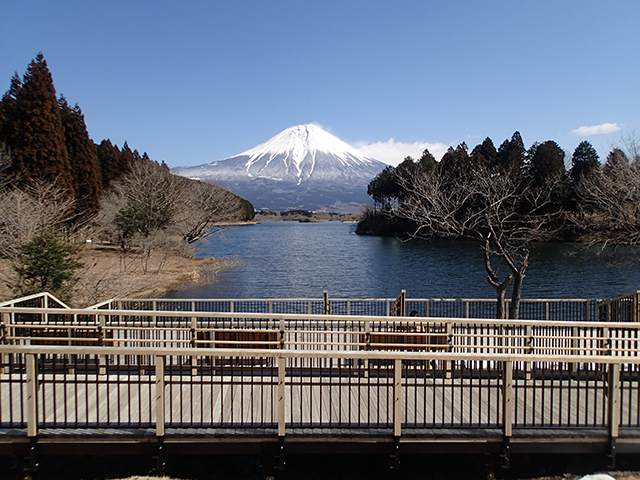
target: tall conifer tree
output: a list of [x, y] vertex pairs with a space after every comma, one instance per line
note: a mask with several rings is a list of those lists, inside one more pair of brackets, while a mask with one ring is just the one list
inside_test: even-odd
[[576, 184], [583, 178], [591, 175], [599, 171], [600, 167], [599, 157], [594, 147], [587, 141], [582, 141], [576, 148], [572, 156], [572, 167], [570, 171], [570, 176], [573, 183]]
[[118, 178], [122, 173], [121, 167], [119, 162], [120, 154], [118, 147], [113, 145], [110, 140], [106, 139], [101, 142], [96, 148], [101, 174], [103, 190], [107, 190], [112, 181]]
[[54, 182], [70, 196], [74, 195], [73, 181], [60, 113], [52, 78], [43, 56], [40, 52], [29, 66], [20, 86], [14, 78], [12, 87], [2, 102], [11, 106], [6, 113], [4, 129], [7, 133], [5, 140], [13, 158], [12, 172], [18, 174], [24, 183], [34, 179], [42, 179]]
[[93, 148], [93, 144], [89, 137], [82, 112], [77, 103], [72, 109], [68, 104], [65, 98], [61, 96], [59, 103], [62, 123], [64, 128], [66, 145], [69, 156], [76, 194], [76, 207], [79, 215], [95, 215], [99, 209], [99, 202], [102, 191], [102, 185], [101, 174], [96, 153]]
[[522, 170], [525, 159], [526, 150], [520, 133], [517, 130], [512, 136], [510, 140], [505, 140], [500, 146], [497, 152], [496, 160], [497, 166], [501, 171], [508, 173], [513, 178], [518, 180], [521, 176]]

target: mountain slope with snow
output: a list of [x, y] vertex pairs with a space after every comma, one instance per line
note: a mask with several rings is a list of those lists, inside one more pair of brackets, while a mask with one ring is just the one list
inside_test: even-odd
[[364, 154], [313, 124], [288, 128], [264, 143], [233, 157], [194, 167], [177, 167], [174, 173], [203, 181], [222, 184], [234, 192], [252, 202], [257, 209], [285, 210], [292, 209], [345, 211], [355, 211], [368, 200], [366, 189], [368, 183], [387, 165]]

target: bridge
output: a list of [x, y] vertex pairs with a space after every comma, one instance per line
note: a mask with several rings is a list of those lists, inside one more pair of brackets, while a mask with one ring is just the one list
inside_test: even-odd
[[[286, 455], [301, 453], [383, 453], [391, 455], [397, 466], [401, 454], [426, 453], [487, 453], [508, 465], [511, 453], [603, 453], [613, 465], [617, 454], [640, 453], [640, 377], [638, 292], [606, 302], [586, 300], [537, 300], [523, 306], [541, 314], [542, 319], [500, 320], [476, 317], [489, 316], [488, 300], [407, 300], [402, 294], [395, 300], [309, 300], [114, 300], [85, 309], [72, 309], [47, 293], [0, 304], [0, 455], [15, 455], [35, 464], [38, 455], [98, 453], [155, 455], [160, 471], [166, 454], [260, 453], [280, 464]], [[435, 316], [445, 310], [459, 316]]]

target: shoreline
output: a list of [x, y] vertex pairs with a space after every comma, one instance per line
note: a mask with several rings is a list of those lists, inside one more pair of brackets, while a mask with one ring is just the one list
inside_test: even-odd
[[[85, 266], [78, 271], [79, 282], [74, 286], [74, 295], [71, 302], [74, 307], [83, 308], [112, 298], [125, 297], [133, 298], [154, 297], [160, 298], [170, 292], [194, 285], [202, 285], [214, 283], [219, 272], [237, 266], [242, 260], [231, 258], [200, 258], [179, 256], [171, 252], [159, 250], [154, 252], [150, 258], [144, 258], [140, 253], [130, 252], [123, 254], [119, 248], [108, 244], [87, 244], [77, 257]], [[19, 296], [14, 294], [8, 285], [15, 279], [10, 260], [2, 259], [0, 263], [0, 301], [10, 300]]]

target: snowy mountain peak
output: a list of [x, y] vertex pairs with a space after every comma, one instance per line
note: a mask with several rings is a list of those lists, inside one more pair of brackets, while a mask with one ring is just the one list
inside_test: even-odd
[[370, 157], [313, 124], [290, 127], [258, 146], [232, 157], [194, 167], [179, 167], [173, 170], [177, 174], [203, 181], [226, 184], [235, 193], [253, 202], [256, 207], [281, 209], [296, 208], [315, 210], [322, 208], [331, 208], [337, 202], [348, 202], [352, 209], [367, 202], [366, 186], [387, 165]]
[[291, 127], [281, 132], [266, 142], [239, 155], [249, 157], [247, 164], [247, 169], [262, 157], [266, 155], [273, 157], [280, 155], [285, 155], [291, 167], [295, 168], [299, 176], [302, 171], [302, 166], [306, 158], [310, 157], [314, 158], [317, 151], [332, 155], [347, 164], [352, 162], [366, 164], [370, 164], [373, 160], [339, 139], [313, 124], [308, 124]]

